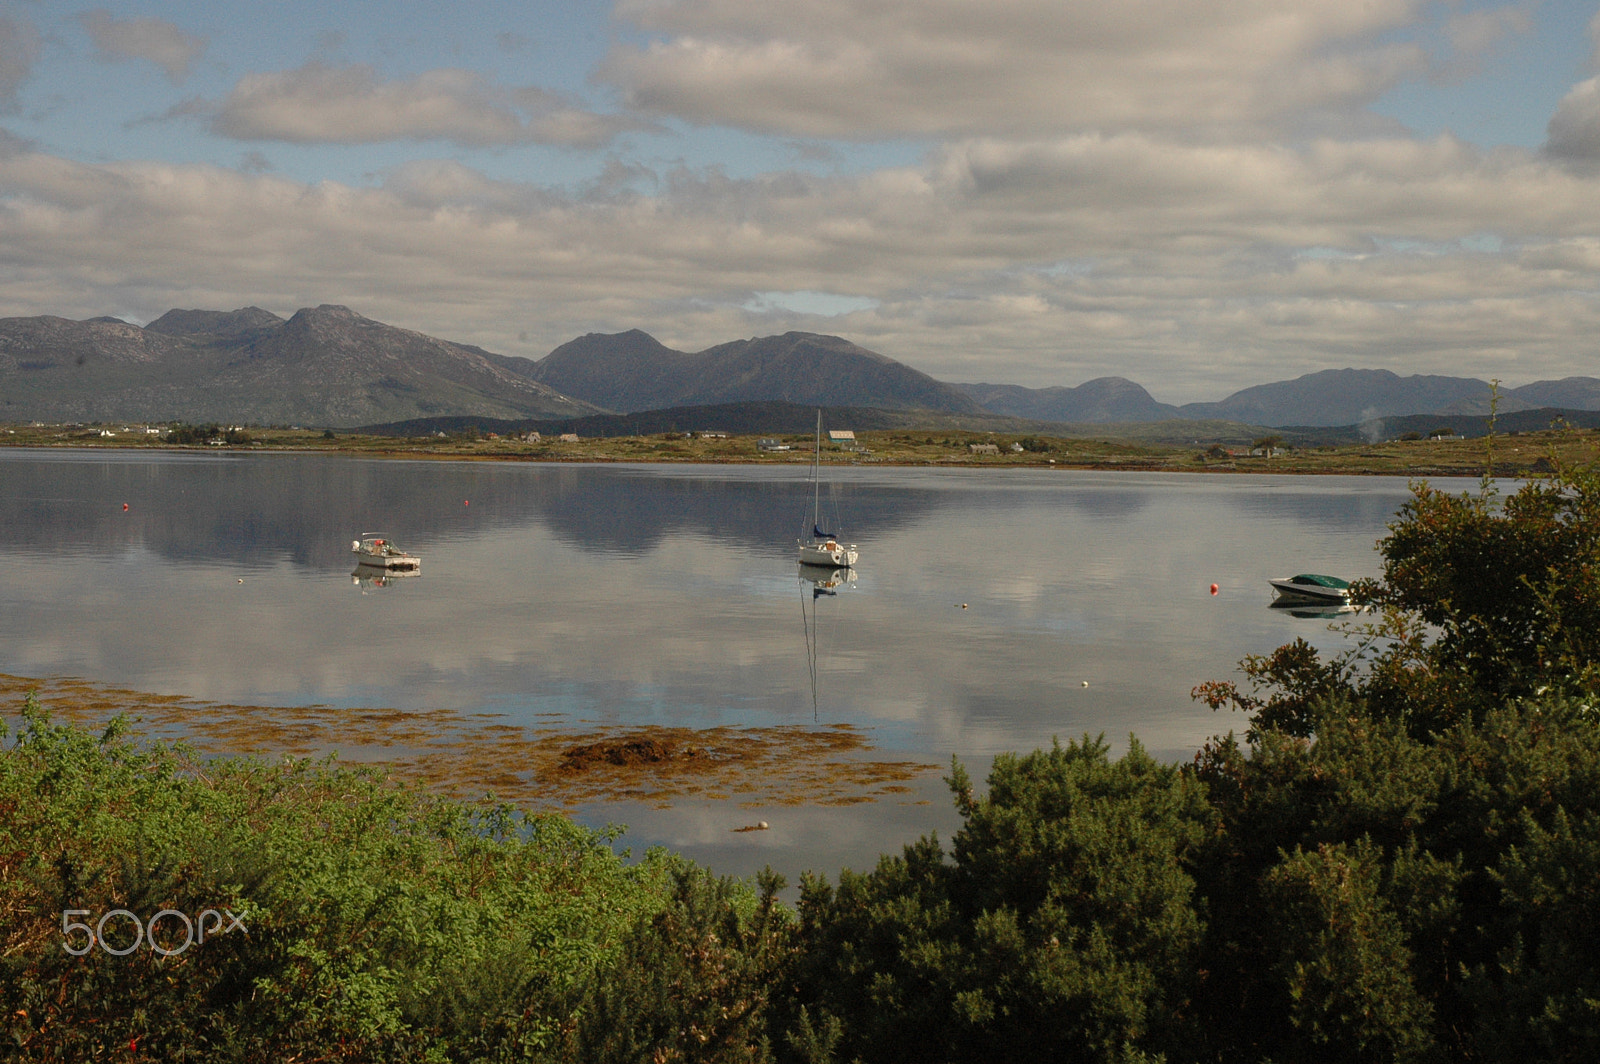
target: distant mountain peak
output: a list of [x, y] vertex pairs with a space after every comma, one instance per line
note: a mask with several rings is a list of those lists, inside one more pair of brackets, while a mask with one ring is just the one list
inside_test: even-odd
[[1059, 387], [1033, 389], [1007, 385], [981, 384], [956, 385], [990, 412], [1029, 419], [1075, 423], [1101, 423], [1158, 421], [1176, 416], [1176, 408], [1156, 401], [1141, 385], [1122, 377], [1107, 376], [1093, 379], [1073, 388]]
[[172, 309], [145, 327], [146, 331], [175, 336], [187, 335], [236, 336], [250, 331], [284, 325], [283, 319], [259, 307], [251, 306], [229, 312], [217, 311]]
[[956, 389], [892, 359], [836, 336], [797, 331], [780, 335], [732, 341], [693, 354], [670, 349], [639, 329], [617, 334], [588, 334], [558, 347], [528, 371], [529, 375], [561, 392], [621, 412], [672, 407], [767, 401], [826, 406], [869, 406], [893, 410], [922, 409], [979, 414], [981, 408]]

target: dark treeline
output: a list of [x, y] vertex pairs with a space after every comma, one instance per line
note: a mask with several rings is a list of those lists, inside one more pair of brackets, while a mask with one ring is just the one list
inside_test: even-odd
[[[627, 865], [598, 837], [565, 823], [446, 803], [329, 766], [194, 761], [178, 751], [54, 726], [32, 705], [0, 766], [0, 1053], [33, 1060], [797, 1061], [1587, 1061], [1600, 1059], [1600, 470], [1560, 469], [1506, 497], [1417, 490], [1382, 542], [1383, 576], [1355, 590], [1374, 610], [1342, 654], [1326, 660], [1300, 642], [1244, 662], [1244, 682], [1204, 682], [1195, 697], [1248, 715], [1244, 735], [1218, 738], [1182, 766], [1154, 762], [1134, 740], [1120, 758], [1094, 737], [996, 761], [983, 789], [954, 764], [948, 781], [963, 824], [948, 846], [930, 836], [864, 872], [805, 878], [794, 912], [777, 903], [778, 877], [741, 884], [658, 852]], [[170, 956], [129, 945], [134, 927], [122, 916], [94, 943], [89, 927], [116, 907], [138, 915], [226, 908], [250, 926]]]

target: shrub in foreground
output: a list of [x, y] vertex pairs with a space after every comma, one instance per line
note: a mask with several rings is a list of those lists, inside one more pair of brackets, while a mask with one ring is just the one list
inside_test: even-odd
[[[675, 861], [658, 852], [629, 867], [612, 851], [608, 838], [556, 817], [525, 819], [396, 787], [373, 773], [302, 762], [198, 761], [173, 746], [130, 744], [116, 724], [101, 738], [51, 723], [29, 704], [20, 733], [0, 761], [0, 1051], [32, 1060], [412, 1060], [559, 1059], [571, 1026], [571, 1004], [639, 918], [662, 907]], [[104, 927], [104, 942], [78, 957], [62, 945], [83, 946], [88, 932], [63, 933], [64, 921], [95, 923], [116, 908], [145, 920], [165, 909], [194, 919], [205, 910], [227, 911], [248, 930], [213, 934], [167, 957], [143, 943], [123, 956], [110, 954], [134, 942], [133, 921], [120, 915]], [[180, 920], [169, 915], [160, 927], [164, 949], [181, 946]]]

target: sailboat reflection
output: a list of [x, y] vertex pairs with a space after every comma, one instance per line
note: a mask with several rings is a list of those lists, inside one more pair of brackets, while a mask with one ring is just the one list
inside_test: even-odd
[[364, 593], [369, 589], [385, 588], [395, 581], [420, 578], [420, 570], [385, 570], [359, 564], [352, 573], [352, 584], [360, 587]]
[[849, 568], [833, 569], [800, 563], [798, 567], [804, 629], [806, 639], [814, 721], [819, 720], [818, 699], [818, 664], [820, 636], [820, 619], [817, 605], [821, 599], [836, 597], [841, 588], [849, 589], [857, 580], [856, 570]]

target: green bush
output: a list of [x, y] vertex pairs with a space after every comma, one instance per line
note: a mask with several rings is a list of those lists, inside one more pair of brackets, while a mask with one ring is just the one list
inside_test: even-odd
[[788, 1046], [800, 1045], [814, 1016], [835, 1025], [839, 1058], [887, 1061], [1042, 1059], [1098, 1061], [1155, 1059], [1187, 1039], [1186, 1003], [1199, 965], [1203, 925], [1184, 860], [1213, 827], [1203, 785], [1177, 767], [1156, 763], [1134, 742], [1126, 756], [1112, 762], [1102, 741], [1087, 739], [1023, 757], [997, 757], [987, 797], [977, 798], [959, 765], [950, 779], [964, 822], [948, 860], [935, 839], [925, 839], [865, 876], [842, 873], [836, 889], [816, 877], [804, 882]]
[[[141, 1059], [487, 1060], [556, 1058], [573, 1019], [569, 1005], [640, 917], [659, 908], [670, 885], [670, 862], [658, 853], [629, 868], [600, 836], [558, 817], [518, 818], [508, 810], [447, 802], [394, 786], [373, 773], [305, 762], [199, 761], [178, 747], [132, 745], [116, 724], [100, 739], [51, 723], [30, 704], [15, 742], [0, 757], [0, 1006], [0, 1042], [32, 1060], [97, 1060], [134, 1046]], [[248, 930], [212, 936], [173, 956], [161, 957], [146, 946], [120, 957], [99, 948], [77, 957], [63, 949], [63, 912], [88, 909], [87, 922], [120, 907], [146, 920], [163, 908], [194, 916], [206, 909], [229, 910]], [[105, 930], [118, 948], [132, 942], [133, 924], [121, 916]]]

